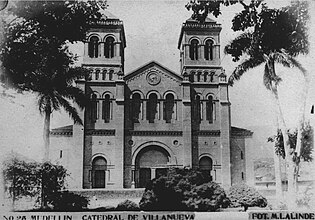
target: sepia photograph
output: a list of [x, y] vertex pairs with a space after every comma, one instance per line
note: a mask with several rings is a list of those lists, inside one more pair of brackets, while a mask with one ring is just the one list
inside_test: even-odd
[[314, 161], [315, 87], [315, 1], [297, 0], [26, 0], [0, 0], [0, 169], [0, 220], [177, 220], [222, 219], [315, 219], [315, 165]]

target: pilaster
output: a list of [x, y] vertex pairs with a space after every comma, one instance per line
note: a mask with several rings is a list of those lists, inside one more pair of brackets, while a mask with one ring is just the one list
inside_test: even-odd
[[182, 95], [183, 99], [182, 104], [183, 102], [182, 111], [182, 117], [183, 123], [182, 121], [183, 131], [183, 145], [184, 153], [183, 165], [185, 166], [192, 167], [192, 141], [191, 120], [191, 91], [189, 79], [189, 75], [186, 73], [184, 73], [184, 79], [182, 83]]

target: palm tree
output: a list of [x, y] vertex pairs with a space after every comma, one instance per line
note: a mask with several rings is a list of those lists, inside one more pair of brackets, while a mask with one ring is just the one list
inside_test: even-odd
[[43, 134], [44, 144], [44, 161], [49, 161], [49, 150], [50, 118], [53, 111], [58, 111], [62, 108], [67, 112], [74, 123], [83, 124], [81, 119], [75, 107], [69, 102], [72, 101], [82, 109], [83, 109], [87, 101], [86, 97], [81, 89], [75, 87], [74, 82], [77, 79], [82, 77], [86, 72], [86, 70], [82, 68], [77, 67], [75, 68], [71, 68], [66, 71], [57, 71], [50, 75], [45, 74], [45, 76], [39, 74], [37, 81], [34, 91], [38, 94], [38, 98], [37, 102], [40, 113], [44, 115], [44, 130]]
[[[283, 10], [269, 9], [264, 5], [260, 14], [255, 14], [257, 19], [252, 30], [243, 33], [230, 42], [225, 48], [225, 53], [233, 55], [233, 61], [238, 61], [242, 55], [248, 57], [237, 66], [229, 78], [230, 85], [233, 85], [234, 81], [239, 80], [243, 74], [249, 70], [262, 65], [266, 66], [264, 69], [263, 82], [266, 88], [272, 92], [277, 110], [277, 114], [278, 128], [283, 132], [284, 144], [285, 160], [289, 167], [288, 170], [288, 189], [289, 195], [292, 195], [294, 191], [294, 170], [293, 153], [290, 147], [286, 123], [284, 118], [279, 99], [278, 86], [281, 81], [280, 76], [276, 74], [275, 65], [278, 64], [291, 68], [293, 67], [297, 68], [302, 72], [304, 77], [307, 77], [307, 72], [295, 58], [299, 54], [308, 52], [307, 44], [295, 46], [290, 34], [292, 33], [292, 29], [286, 29], [287, 21], [282, 17], [289, 18], [287, 11]], [[278, 194], [282, 194], [281, 189], [281, 182], [277, 181], [277, 188]], [[276, 168], [276, 173], [279, 179], [279, 175], [280, 167]], [[238, 21], [244, 19], [240, 17], [237, 17]], [[280, 165], [276, 160], [275, 164]], [[293, 204], [287, 204], [291, 206]]]

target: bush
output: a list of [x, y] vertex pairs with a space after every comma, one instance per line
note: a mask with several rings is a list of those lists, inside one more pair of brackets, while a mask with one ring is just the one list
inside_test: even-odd
[[192, 210], [205, 211], [216, 211], [220, 208], [227, 208], [230, 202], [228, 198], [227, 198], [223, 188], [220, 187], [217, 183], [213, 182], [208, 182], [210, 183], [205, 183], [199, 186], [194, 186], [191, 191], [188, 195], [188, 200], [184, 201], [188, 209]]
[[88, 203], [89, 205], [89, 200], [84, 196], [72, 193], [72, 192], [65, 191], [63, 192], [59, 192], [55, 193], [49, 197], [50, 204], [53, 206], [53, 210], [56, 211], [80, 211], [87, 208]]
[[156, 211], [161, 210], [165, 211], [184, 210], [213, 211], [215, 211], [228, 203], [226, 196], [223, 189], [218, 184], [211, 182], [209, 176], [205, 176], [199, 171], [187, 169], [170, 169], [166, 176], [162, 176], [156, 179], [151, 180], [144, 193], [140, 202], [140, 209], [143, 210]]
[[228, 192], [227, 195], [231, 202], [231, 207], [240, 207], [240, 206], [244, 207], [244, 211], [245, 211], [250, 207], [257, 206], [262, 207], [266, 207], [267, 205], [267, 200], [256, 190], [255, 189], [244, 184], [238, 184], [231, 187]]
[[123, 211], [135, 211], [139, 210], [139, 206], [134, 202], [129, 200], [126, 200], [122, 202], [117, 205], [116, 210]]

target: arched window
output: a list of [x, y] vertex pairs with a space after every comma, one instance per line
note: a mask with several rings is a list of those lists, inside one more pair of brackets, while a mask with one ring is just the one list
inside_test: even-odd
[[99, 156], [94, 159], [92, 163], [92, 188], [105, 188], [105, 172], [107, 168], [107, 162], [104, 158]]
[[204, 72], [204, 82], [207, 82], [208, 78], [207, 80], [208, 74], [208, 72]]
[[96, 121], [98, 117], [98, 104], [97, 95], [95, 94], [93, 94], [91, 98], [91, 118], [92, 122], [96, 122]]
[[213, 120], [214, 116], [213, 118], [214, 113], [213, 102], [213, 97], [211, 96], [209, 96], [207, 101], [206, 108], [206, 120], [210, 121], [209, 122], [209, 123], [213, 123]]
[[198, 60], [198, 40], [194, 39], [191, 41], [190, 48], [190, 53], [189, 53], [191, 61], [192, 60]]
[[97, 58], [98, 56], [98, 46], [99, 42], [97, 41], [99, 41], [98, 37], [94, 36], [92, 38], [91, 36], [88, 47], [88, 51], [89, 57], [93, 58]]
[[110, 119], [110, 95], [108, 94], [105, 95], [105, 100], [103, 100], [102, 113], [102, 119], [103, 119], [105, 123], [109, 123]]
[[113, 37], [107, 37], [105, 41], [104, 48], [104, 56], [107, 58], [113, 58], [114, 56], [114, 41], [115, 41]]
[[113, 80], [113, 72], [115, 71], [111, 70], [109, 72], [109, 79], [110, 81]]
[[156, 94], [153, 93], [149, 95], [149, 97], [147, 105], [147, 119], [149, 122], [150, 123], [154, 123], [154, 119], [156, 118], [157, 109], [158, 105], [158, 98]]
[[201, 80], [201, 72], [197, 72], [197, 82], [200, 82]]
[[215, 73], [213, 71], [210, 75], [210, 82], [213, 82], [214, 76]]
[[212, 40], [208, 40], [205, 42], [204, 51], [204, 56], [206, 60], [213, 60], [213, 42]]
[[100, 70], [98, 68], [95, 72], [95, 80], [98, 80], [99, 78]]
[[212, 165], [213, 163], [211, 158], [207, 156], [203, 156], [199, 161], [199, 168], [201, 172], [202, 172], [204, 176], [209, 177], [210, 177], [210, 180], [212, 180], [211, 172], [212, 168]]
[[163, 113], [163, 118], [166, 122], [167, 123], [171, 123], [172, 115], [174, 111], [174, 104], [175, 106], [174, 95], [172, 94], [167, 94], [166, 97], [164, 104]]
[[200, 123], [201, 121], [201, 110], [202, 112], [201, 98], [198, 94], [196, 97], [195, 104], [195, 118], [196, 122]]
[[106, 69], [102, 71], [102, 80], [105, 80], [106, 78], [106, 74], [107, 70]]
[[131, 106], [131, 111], [132, 109], [131, 115], [133, 123], [134, 122], [139, 123], [139, 118], [141, 117], [139, 117], [141, 110], [141, 97], [139, 93], [136, 93], [132, 95]]

